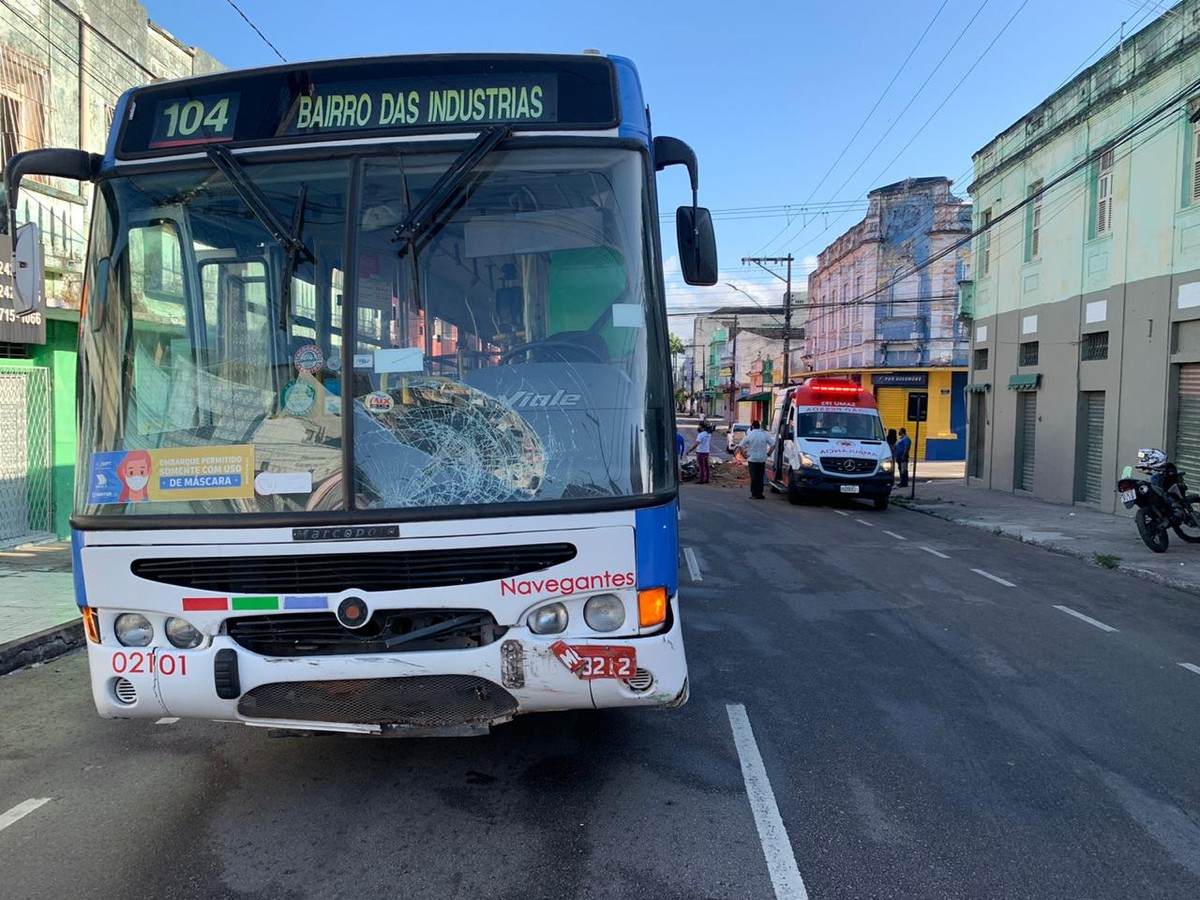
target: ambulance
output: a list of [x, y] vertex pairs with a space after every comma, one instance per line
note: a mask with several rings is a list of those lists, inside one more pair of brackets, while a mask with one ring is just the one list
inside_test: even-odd
[[773, 423], [776, 445], [768, 462], [767, 476], [776, 492], [786, 492], [790, 502], [797, 504], [807, 497], [838, 495], [872, 500], [877, 509], [887, 509], [893, 485], [895, 464], [872, 393], [848, 378], [815, 377], [776, 393]]

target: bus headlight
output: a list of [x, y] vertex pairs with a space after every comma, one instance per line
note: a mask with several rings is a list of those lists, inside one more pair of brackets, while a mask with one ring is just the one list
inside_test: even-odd
[[164, 631], [169, 642], [178, 649], [192, 649], [200, 645], [203, 639], [201, 632], [185, 619], [174, 617], [168, 617], [165, 622]]
[[563, 632], [567, 626], [569, 618], [566, 607], [559, 601], [539, 608], [533, 611], [528, 618], [529, 627], [535, 634], [555, 634]]
[[625, 623], [625, 606], [617, 596], [610, 594], [602, 594], [591, 597], [584, 605], [584, 617], [587, 624], [592, 630], [599, 632], [609, 632], [617, 630]]
[[894, 461], [890, 458], [885, 458], [880, 463], [880, 472], [889, 473], [894, 470]]
[[114, 630], [118, 641], [124, 646], [141, 647], [149, 645], [153, 639], [154, 634], [153, 627], [147, 618], [140, 614], [126, 613], [117, 617], [114, 624]]

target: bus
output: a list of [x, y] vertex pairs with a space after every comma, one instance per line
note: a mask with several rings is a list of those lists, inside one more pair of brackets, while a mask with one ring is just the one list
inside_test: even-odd
[[[715, 284], [717, 261], [710, 213], [697, 205], [697, 157], [682, 140], [653, 135], [637, 72], [630, 60], [589, 51], [579, 55], [428, 55], [292, 64], [156, 83], [123, 94], [104, 155], [50, 148], [16, 155], [5, 168], [10, 218], [23, 176], [41, 175], [92, 182], [94, 198], [79, 328], [78, 451], [72, 545], [95, 706], [104, 718], [192, 717], [266, 727], [281, 733], [477, 734], [522, 713], [616, 707], [675, 707], [688, 699], [688, 678], [679, 617], [675, 434], [656, 174], [670, 165], [686, 167], [692, 195], [676, 212], [679, 266], [689, 284]], [[11, 218], [17, 268], [29, 267], [38, 242]]]

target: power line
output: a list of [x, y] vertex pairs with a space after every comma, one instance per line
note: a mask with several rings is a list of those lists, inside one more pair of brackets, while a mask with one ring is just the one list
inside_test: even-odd
[[287, 63], [286, 59], [275, 46], [255, 24], [238, 6], [233, 0], [225, 0], [242, 18], [279, 58], [283, 62]]

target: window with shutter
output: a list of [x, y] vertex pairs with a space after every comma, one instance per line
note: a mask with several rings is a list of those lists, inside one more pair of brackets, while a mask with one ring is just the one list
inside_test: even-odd
[[1200, 122], [1193, 123], [1193, 169], [1192, 202], [1200, 202]]
[[1027, 223], [1028, 230], [1027, 237], [1027, 261], [1035, 260], [1040, 257], [1040, 235], [1042, 220], [1042, 197], [1041, 192], [1043, 183], [1039, 180], [1029, 187], [1029, 195], [1032, 199], [1028, 214]]
[[1096, 235], [1104, 235], [1110, 233], [1112, 229], [1113, 183], [1114, 151], [1110, 150], [1101, 155], [1097, 190]]

